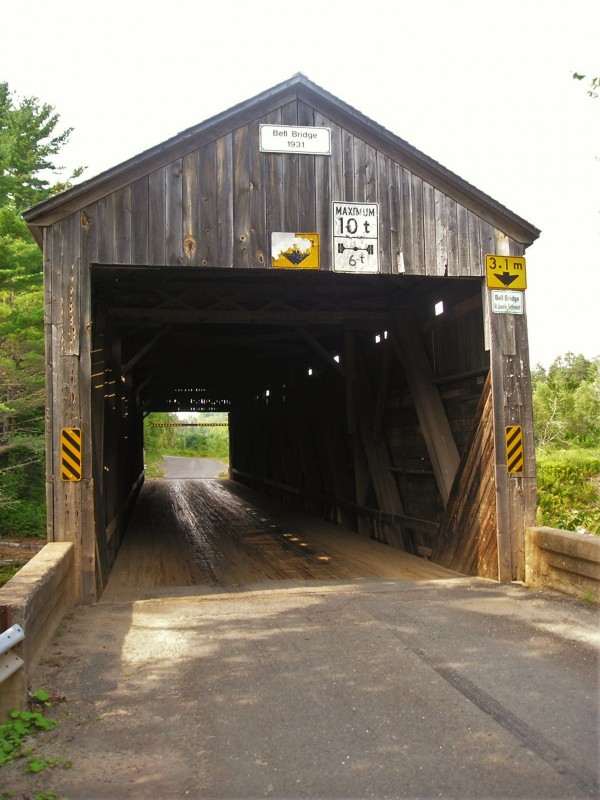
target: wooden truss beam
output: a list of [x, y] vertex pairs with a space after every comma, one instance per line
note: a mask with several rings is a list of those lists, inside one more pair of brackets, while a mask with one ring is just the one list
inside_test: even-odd
[[357, 311], [353, 310], [343, 311], [282, 310], [254, 310], [249, 309], [235, 310], [208, 310], [118, 307], [112, 306], [108, 311], [108, 316], [114, 321], [129, 324], [155, 324], [160, 323], [197, 324], [201, 323], [216, 324], [252, 324], [288, 326], [307, 325], [339, 325], [346, 322], [385, 325], [389, 323], [389, 315], [382, 311]]
[[438, 388], [434, 383], [434, 378], [426, 351], [414, 316], [408, 311], [397, 318], [392, 333], [393, 344], [407, 378], [442, 500], [446, 506], [458, 467], [460, 458], [441, 399]]

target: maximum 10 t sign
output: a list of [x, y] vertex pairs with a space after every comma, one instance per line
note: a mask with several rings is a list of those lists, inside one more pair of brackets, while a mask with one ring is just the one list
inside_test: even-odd
[[333, 269], [337, 272], [368, 273], [379, 273], [378, 248], [378, 236], [379, 226], [378, 203], [347, 203], [335, 200], [332, 205], [333, 219]]

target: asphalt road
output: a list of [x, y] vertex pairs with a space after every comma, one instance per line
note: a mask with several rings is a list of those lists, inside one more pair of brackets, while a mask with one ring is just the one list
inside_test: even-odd
[[20, 765], [1, 768], [5, 791], [23, 792], [23, 797], [53, 791], [73, 800], [208, 798], [562, 798], [598, 797], [598, 701], [597, 620], [591, 611], [563, 598], [544, 598], [518, 586], [500, 586], [478, 579], [426, 582], [366, 581], [175, 597], [124, 603], [103, 603], [76, 611], [66, 620], [41, 669], [41, 683], [64, 701], [52, 709], [62, 724], [35, 745], [43, 758], [71, 759], [73, 767], [24, 776]]
[[171, 479], [199, 479], [214, 478], [223, 473], [228, 473], [229, 467], [223, 462], [214, 459], [202, 458], [190, 458], [170, 456], [164, 456], [162, 460], [162, 469], [164, 473], [164, 478]]
[[[173, 800], [177, 798], [520, 798], [598, 798], [598, 660], [600, 640], [598, 609], [553, 593], [534, 593], [521, 586], [446, 575], [430, 579], [384, 578], [265, 579], [253, 584], [202, 583], [174, 586], [181, 577], [166, 554], [178, 548], [172, 537], [155, 556], [154, 587], [143, 586], [132, 597], [110, 589], [119, 572], [136, 575], [139, 550], [125, 551], [100, 603], [75, 610], [65, 619], [39, 670], [39, 685], [49, 689], [56, 700], [48, 713], [60, 719], [60, 727], [34, 742], [40, 757], [72, 760], [72, 769], [53, 768], [38, 775], [23, 774], [20, 764], [1, 768], [2, 789], [19, 797], [54, 792], [71, 800]], [[273, 524], [272, 541], [289, 529], [289, 512], [241, 491], [218, 512], [236, 526], [235, 510], [252, 522], [248, 536]], [[139, 530], [151, 531], [150, 521], [160, 520], [159, 505], [191, 497], [203, 498], [205, 514], [211, 516], [228, 481], [194, 489], [194, 481], [175, 481], [166, 494], [157, 480]], [[357, 570], [381, 563], [379, 555], [363, 552], [357, 544]], [[343, 549], [320, 525], [314, 534], [329, 542], [334, 562]], [[309, 539], [312, 528], [297, 516], [298, 532]], [[192, 515], [190, 525], [202, 526], [202, 516]]]

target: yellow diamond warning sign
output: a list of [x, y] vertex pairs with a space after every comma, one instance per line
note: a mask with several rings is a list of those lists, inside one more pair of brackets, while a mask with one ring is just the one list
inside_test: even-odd
[[514, 290], [526, 290], [526, 266], [524, 257], [520, 257], [493, 255], [488, 254], [485, 258], [487, 286], [492, 289], [497, 289], [502, 288]]
[[315, 233], [297, 233], [274, 232], [270, 235], [272, 239], [272, 268], [291, 269], [319, 269], [319, 235]]

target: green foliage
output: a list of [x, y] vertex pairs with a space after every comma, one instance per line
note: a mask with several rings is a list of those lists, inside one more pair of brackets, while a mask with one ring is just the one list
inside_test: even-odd
[[0, 171], [0, 207], [13, 202], [20, 211], [50, 195], [52, 190], [45, 174], [58, 170], [53, 160], [70, 136], [72, 128], [57, 134], [59, 116], [51, 105], [41, 102], [35, 97], [26, 97], [16, 102], [6, 82], [0, 82], [0, 152], [2, 167]]
[[4, 585], [18, 572], [25, 562], [19, 561], [14, 562], [0, 565], [0, 588]]
[[600, 535], [600, 452], [570, 450], [555, 452], [549, 455], [539, 455], [537, 462], [538, 500], [538, 523], [563, 530], [583, 530]]
[[[54, 730], [60, 724], [55, 720], [50, 719], [38, 708], [45, 708], [51, 705], [51, 698], [49, 692], [44, 689], [37, 689], [30, 694], [30, 702], [31, 710], [24, 710], [14, 709], [10, 712], [8, 721], [0, 727], [0, 767], [19, 761], [23, 761], [23, 772], [37, 774], [47, 769], [56, 767], [71, 768], [72, 764], [69, 760], [56, 758], [45, 758], [36, 753], [32, 745], [32, 738], [41, 733]], [[52, 792], [43, 792], [33, 795], [26, 795], [33, 800], [60, 800], [60, 795]], [[0, 796], [0, 800], [6, 800], [17, 795], [8, 792], [3, 792]]]
[[589, 361], [581, 355], [568, 353], [555, 359], [547, 373], [540, 365], [532, 372], [534, 425], [536, 445], [543, 450], [553, 446], [594, 447], [600, 443], [600, 360]]
[[10, 792], [0, 794], [0, 800], [69, 800], [63, 797], [59, 794], [54, 792], [45, 792], [37, 793], [30, 795], [25, 795], [21, 793], [17, 794]]
[[48, 178], [59, 169], [53, 160], [70, 136], [71, 129], [58, 133], [59, 117], [51, 106], [31, 96], [16, 101], [6, 82], [0, 82], [0, 488], [0, 532], [43, 536], [45, 527], [44, 491], [44, 424], [45, 380], [42, 256], [20, 213], [25, 208], [50, 196], [54, 192]]
[[41, 688], [36, 690], [31, 691], [30, 696], [31, 702], [39, 705], [46, 706], [50, 706], [50, 694], [46, 689]]
[[600, 534], [600, 361], [596, 359], [591, 361], [580, 355], [569, 353], [556, 358], [547, 371], [539, 366], [532, 371], [534, 427], [537, 450], [538, 499], [538, 523], [567, 531], [583, 530]]
[[[144, 437], [145, 455], [148, 474], [156, 474], [157, 466], [163, 455], [217, 459], [229, 463], [229, 432], [227, 427], [189, 427], [173, 425], [182, 421], [174, 414], [164, 413], [154, 413], [147, 416], [144, 423]], [[202, 414], [190, 414], [189, 419], [183, 421], [204, 421], [212, 423], [227, 422], [227, 413], [207, 412]]]
[[[2, 488], [0, 492], [0, 530], [11, 533], [21, 531], [31, 535], [44, 532], [44, 523], [38, 524], [44, 513], [44, 486], [43, 465], [44, 443], [44, 370], [43, 294], [40, 253], [12, 204], [0, 209], [0, 476]], [[22, 506], [34, 502], [37, 508], [29, 510]]]
[[7, 436], [5, 448], [0, 448], [0, 475], [2, 480], [0, 494], [0, 534], [16, 534], [24, 536], [45, 536], [46, 517], [44, 475], [44, 446], [43, 429], [37, 437], [32, 433], [26, 438], [20, 437], [16, 434], [12, 437]]
[[[10, 712], [8, 722], [0, 726], [0, 766], [11, 763], [17, 759], [22, 758], [26, 760], [29, 771], [38, 772], [48, 764], [38, 757], [33, 755], [31, 750], [25, 748], [24, 741], [27, 737], [35, 735], [42, 731], [51, 731], [59, 724], [55, 721], [47, 718], [40, 711], [25, 711], [14, 709]], [[34, 768], [29, 768], [32, 763]]]
[[591, 98], [596, 99], [598, 96], [598, 92], [600, 89], [600, 77], [587, 78], [586, 75], [574, 72], [572, 76], [574, 80], [582, 81], [587, 79], [589, 81], [588, 86], [587, 93]]
[[[13, 496], [18, 497], [22, 500], [31, 501], [38, 499], [40, 482], [43, 486], [44, 473], [41, 461], [44, 453], [44, 441], [33, 435], [29, 437], [20, 437], [15, 435], [11, 443], [10, 451], [5, 455], [4, 462], [7, 466], [4, 472], [2, 480], [2, 488]], [[15, 469], [9, 469], [12, 465]], [[29, 456], [30, 460], [26, 463]]]

